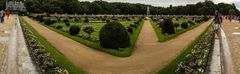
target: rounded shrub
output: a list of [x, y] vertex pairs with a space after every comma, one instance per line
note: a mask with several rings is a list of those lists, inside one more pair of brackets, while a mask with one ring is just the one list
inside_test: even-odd
[[180, 23], [174, 23], [174, 27], [177, 29], [180, 25]]
[[109, 23], [111, 21], [107, 19], [106, 22]]
[[92, 37], [91, 36], [91, 33], [94, 32], [94, 28], [90, 25], [87, 25], [83, 27], [83, 31], [87, 33], [88, 34], [88, 38]]
[[67, 26], [70, 26], [70, 22], [65, 22], [66, 27]]
[[133, 32], [133, 28], [132, 27], [128, 27], [127, 30], [131, 35]]
[[64, 19], [63, 22], [65, 23], [70, 21], [68, 19]]
[[162, 28], [162, 32], [164, 35], [169, 34], [174, 34], [175, 32], [174, 26], [171, 18], [165, 18], [163, 22]]
[[63, 27], [59, 25], [59, 26], [56, 27], [56, 29], [62, 29]]
[[195, 24], [193, 21], [189, 20], [188, 19], [188, 23], [192, 25], [196, 25]]
[[50, 20], [49, 18], [45, 20], [44, 23], [46, 25], [51, 25], [52, 24], [51, 19]]
[[181, 26], [183, 29], [187, 29], [188, 27], [188, 23], [187, 22], [183, 22], [181, 25]]
[[80, 27], [77, 25], [72, 25], [71, 27], [70, 25], [69, 31], [70, 35], [77, 35], [80, 31]]
[[74, 20], [75, 22], [79, 21], [79, 18], [75, 18]]
[[130, 38], [127, 31], [123, 25], [118, 22], [110, 22], [108, 23], [102, 27], [102, 30], [101, 28], [99, 37], [100, 41], [100, 45], [105, 48], [110, 48], [114, 49], [123, 48], [130, 46]]
[[135, 28], [137, 28], [137, 25], [133, 24], [130, 24], [130, 27]]
[[85, 23], [88, 23], [89, 21], [88, 17], [87, 19], [86, 17], [84, 20]]

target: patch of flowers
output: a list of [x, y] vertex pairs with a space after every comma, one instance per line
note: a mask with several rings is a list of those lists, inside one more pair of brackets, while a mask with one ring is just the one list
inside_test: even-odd
[[50, 55], [50, 53], [47, 53], [45, 49], [41, 43], [37, 41], [35, 36], [33, 34], [27, 27], [23, 26], [24, 24], [22, 26], [23, 31], [27, 46], [28, 46], [28, 49], [32, 59], [34, 61], [35, 65], [39, 71], [40, 74], [68, 74], [68, 71], [65, 69], [60, 68], [57, 64], [56, 62], [57, 61], [53, 59]]
[[214, 40], [214, 36], [213, 32], [209, 31], [205, 33], [197, 44], [195, 45], [190, 54], [187, 55], [185, 60], [178, 64], [178, 67], [176, 71], [175, 70], [176, 74], [204, 74], [206, 70], [208, 60], [210, 52], [213, 48]]

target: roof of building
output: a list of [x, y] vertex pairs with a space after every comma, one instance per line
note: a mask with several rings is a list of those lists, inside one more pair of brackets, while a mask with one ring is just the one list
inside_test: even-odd
[[24, 11], [26, 11], [26, 8], [23, 2], [9, 1], [7, 4], [7, 9], [10, 10]]

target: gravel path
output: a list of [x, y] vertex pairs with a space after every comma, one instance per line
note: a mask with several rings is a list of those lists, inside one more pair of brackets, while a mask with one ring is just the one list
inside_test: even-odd
[[96, 74], [147, 74], [151, 74], [156, 72], [165, 66], [174, 59], [175, 59], [178, 54], [185, 48], [198, 36], [203, 32], [212, 21], [212, 20], [205, 23], [204, 23], [198, 27], [179, 36], [174, 39], [168, 41], [163, 43], [159, 43], [156, 35], [153, 28], [152, 27], [149, 20], [145, 20], [143, 27], [136, 44], [136, 48], [132, 55], [129, 57], [121, 58], [123, 57], [116, 57], [106, 53], [104, 53], [88, 47], [84, 45], [70, 39], [55, 32], [50, 30], [27, 17], [23, 17], [23, 19], [30, 23], [32, 27], [38, 31], [42, 36], [46, 38], [46, 40], [50, 43], [55, 47], [74, 64], [78, 67], [83, 69], [89, 73]]
[[240, 53], [240, 41], [239, 43], [240, 39], [240, 34], [232, 34], [235, 33], [240, 33], [240, 23], [236, 21], [231, 22], [227, 20], [224, 20], [223, 24], [224, 28], [224, 30], [226, 33], [226, 35], [228, 39], [228, 43], [232, 57], [233, 62], [234, 64], [234, 68], [236, 73], [240, 73], [240, 55], [239, 57]]

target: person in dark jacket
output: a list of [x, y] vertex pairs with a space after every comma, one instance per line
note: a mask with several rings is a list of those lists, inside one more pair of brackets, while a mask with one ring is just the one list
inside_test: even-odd
[[217, 35], [220, 39], [220, 28], [222, 27], [221, 22], [222, 24], [222, 18], [219, 12], [216, 10], [215, 13], [214, 25], [213, 23], [214, 27], [214, 31]]

